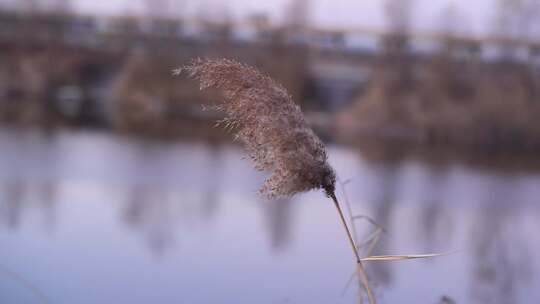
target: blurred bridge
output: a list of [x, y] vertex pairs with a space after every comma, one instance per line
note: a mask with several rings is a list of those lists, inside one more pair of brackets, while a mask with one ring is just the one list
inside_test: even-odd
[[[128, 16], [118, 17], [52, 14], [23, 14], [12, 12], [0, 11], [0, 39], [27, 41], [39, 39], [45, 41], [64, 42], [83, 46], [105, 48], [116, 47], [123, 42], [131, 42], [139, 45], [152, 39], [165, 40], [181, 40], [187, 38], [195, 38], [203, 40], [222, 40], [258, 42], [282, 42], [308, 45], [312, 50], [332, 50], [335, 54], [366, 52], [375, 53], [383, 41], [394, 38], [395, 34], [383, 30], [368, 28], [298, 28], [273, 25], [264, 19], [233, 22], [215, 22], [203, 19], [174, 19]], [[517, 37], [495, 36], [474, 37], [432, 32], [413, 32], [406, 34], [412, 50], [429, 45], [434, 46], [448, 43], [481, 53], [492, 48], [506, 48], [511, 47], [532, 56], [540, 55], [540, 37], [535, 41]], [[122, 38], [119, 43], [111, 43], [111, 37]]]
[[[183, 58], [211, 55], [232, 56], [242, 58], [258, 58], [258, 54], [272, 52], [272, 48], [279, 46], [287, 52], [299, 54], [306, 66], [307, 77], [312, 90], [321, 103], [318, 107], [331, 111], [340, 107], [365, 86], [377, 61], [375, 57], [390, 43], [406, 49], [414, 54], [428, 54], [441, 48], [450, 47], [461, 55], [484, 60], [498, 52], [511, 49], [523, 60], [540, 64], [540, 42], [508, 37], [464, 37], [438, 33], [411, 33], [404, 37], [378, 30], [363, 28], [334, 29], [285, 27], [273, 25], [263, 19], [238, 22], [224, 22], [218, 23], [202, 19], [172, 19], [141, 17], [112, 17], [57, 14], [22, 14], [14, 12], [0, 11], [0, 44], [4, 48], [52, 46], [59, 49], [68, 49], [81, 55], [88, 63], [86, 68], [92, 76], [85, 83], [94, 99], [102, 99], [104, 88], [119, 71], [117, 62], [134, 51], [156, 54], [167, 54]], [[78, 94], [73, 90], [63, 90], [60, 95], [75, 98]], [[266, 60], [276, 59], [267, 56]]]

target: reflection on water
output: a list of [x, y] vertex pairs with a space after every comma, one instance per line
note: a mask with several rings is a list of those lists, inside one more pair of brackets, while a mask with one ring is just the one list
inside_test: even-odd
[[[46, 134], [37, 131], [3, 130], [0, 134], [0, 265], [25, 280], [25, 284], [0, 270], [0, 303], [41, 303], [27, 285], [37, 288], [52, 303], [355, 303], [358, 295], [351, 287], [342, 298], [341, 292], [354, 268], [353, 259], [333, 206], [322, 194], [315, 192], [276, 202], [263, 201], [254, 194], [264, 177], [250, 168], [237, 147], [214, 143], [145, 141], [97, 133], [68, 131]], [[368, 264], [368, 271], [377, 295], [382, 303], [510, 303], [539, 303], [540, 242], [536, 234], [540, 231], [538, 198], [540, 194], [540, 171], [532, 164], [510, 168], [483, 161], [478, 163], [405, 157], [398, 150], [388, 158], [378, 153], [335, 146], [330, 149], [331, 161], [342, 179], [352, 179], [346, 187], [353, 213], [369, 215], [388, 230], [374, 249], [373, 254], [419, 253], [458, 250], [454, 255], [431, 260]], [[359, 222], [355, 229], [364, 236], [368, 233], [369, 225]]]

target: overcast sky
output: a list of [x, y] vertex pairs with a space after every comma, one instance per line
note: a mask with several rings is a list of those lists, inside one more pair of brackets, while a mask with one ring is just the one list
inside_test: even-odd
[[[440, 26], [442, 10], [452, 4], [458, 8], [461, 16], [458, 27], [473, 34], [484, 34], [492, 28], [495, 13], [494, 4], [495, 0], [414, 0], [414, 28], [424, 31], [436, 29]], [[329, 27], [359, 27], [384, 28], [384, 13], [382, 7], [385, 0], [311, 0], [311, 11], [310, 18], [312, 22], [320, 26]], [[178, 11], [178, 14], [192, 15], [209, 6], [214, 7], [209, 13], [217, 13], [227, 11], [232, 17], [241, 18], [254, 13], [267, 13], [273, 21], [277, 22], [281, 20], [283, 11], [290, 0], [170, 0], [174, 3], [171, 10]], [[142, 12], [145, 1], [137, 0], [73, 0], [78, 11], [86, 13], [98, 13], [113, 14], [126, 12], [136, 14]]]

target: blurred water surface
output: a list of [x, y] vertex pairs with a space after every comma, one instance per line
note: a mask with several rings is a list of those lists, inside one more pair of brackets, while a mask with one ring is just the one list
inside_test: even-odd
[[[359, 302], [357, 282], [346, 288], [354, 268], [353, 258], [332, 204], [320, 193], [314, 192], [279, 201], [267, 202], [257, 197], [256, 191], [265, 177], [249, 167], [239, 147], [198, 141], [161, 142], [129, 138], [99, 132], [67, 131], [45, 133], [41, 131], [4, 129], [0, 135], [0, 303], [355, 303]], [[497, 166], [490, 162], [426, 161], [419, 158], [388, 158], [373, 156], [352, 148], [330, 145], [330, 160], [342, 180], [351, 179], [346, 188], [353, 213], [368, 215], [385, 227], [387, 232], [374, 249], [373, 254], [398, 254], [457, 251], [451, 255], [429, 260], [368, 264], [368, 271], [380, 303], [438, 303], [445, 295], [459, 303], [540, 303], [540, 261], [540, 205], [540, 171], [535, 170], [535, 164], [524, 163], [519, 166]], [[356, 228], [359, 239], [372, 232], [372, 226], [359, 219]]]

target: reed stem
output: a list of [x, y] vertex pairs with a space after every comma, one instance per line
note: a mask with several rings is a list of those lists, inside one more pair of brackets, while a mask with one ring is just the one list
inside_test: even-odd
[[372, 304], [376, 304], [376, 301], [372, 291], [369, 285], [369, 281], [367, 276], [367, 272], [365, 270], [361, 261], [357, 264], [357, 268], [360, 281], [366, 291], [368, 298], [369, 303]]
[[337, 210], [339, 214], [341, 221], [346, 232], [351, 246], [355, 255], [357, 264], [357, 268], [359, 273], [359, 278], [362, 284], [366, 290], [368, 298], [370, 304], [375, 304], [376, 302], [375, 298], [369, 285], [367, 274], [360, 258], [358, 251], [351, 233], [346, 222], [338, 201], [334, 192], [328, 194], [332, 199]]
[[343, 214], [338, 201], [335, 195], [335, 193], [329, 193], [330, 198], [331, 197], [338, 212], [343, 226], [346, 232], [351, 246], [353, 251], [356, 258], [356, 263], [361, 263], [359, 254], [354, 241], [351, 233], [346, 222]]

